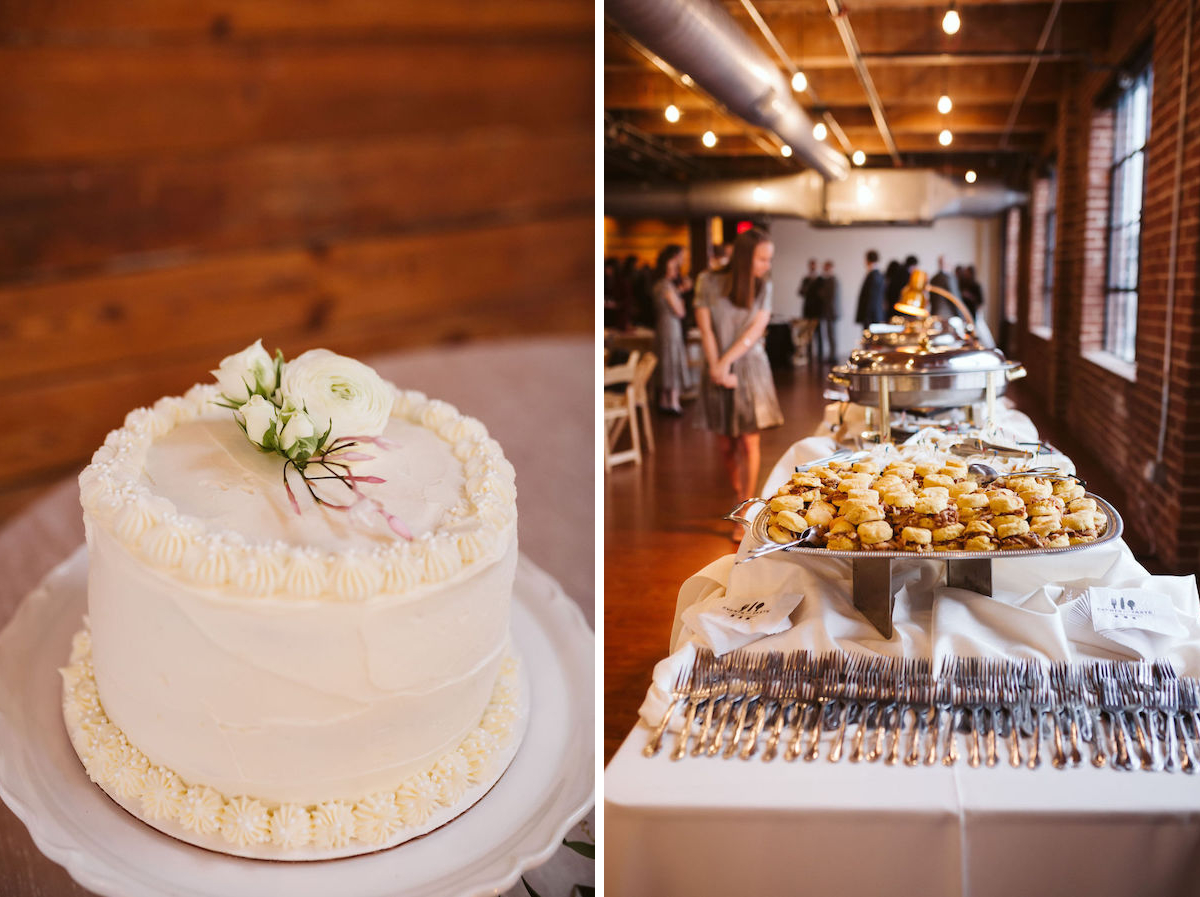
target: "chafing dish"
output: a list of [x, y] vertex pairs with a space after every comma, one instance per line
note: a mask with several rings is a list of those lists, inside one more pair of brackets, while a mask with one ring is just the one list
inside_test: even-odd
[[856, 349], [845, 364], [835, 366], [829, 374], [829, 383], [845, 390], [849, 401], [871, 408], [879, 408], [881, 439], [890, 442], [890, 416], [892, 410], [924, 412], [984, 404], [986, 423], [993, 419], [995, 398], [1004, 394], [1008, 382], [1025, 376], [1025, 368], [1019, 363], [1010, 361], [997, 349], [982, 348], [972, 340], [957, 344], [939, 345], [926, 338], [914, 344]]

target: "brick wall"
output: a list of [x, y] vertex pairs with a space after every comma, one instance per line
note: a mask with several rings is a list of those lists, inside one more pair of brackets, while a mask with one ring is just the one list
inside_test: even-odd
[[[1079, 67], [1065, 82], [1054, 149], [1058, 165], [1058, 242], [1052, 342], [1048, 344], [1029, 332], [1032, 291], [1040, 290], [1031, 216], [1023, 215], [1024, 245], [1031, 248], [1022, 263], [1026, 273], [1019, 281], [1017, 344], [1031, 373], [1051, 380], [1050, 389], [1030, 391], [1086, 445], [1098, 464], [1125, 486], [1124, 494], [1112, 496], [1124, 516], [1131, 541], [1144, 546], [1167, 566], [1190, 573], [1200, 567], [1200, 311], [1196, 308], [1200, 256], [1200, 13], [1194, 0], [1156, 0], [1149, 8], [1127, 4], [1114, 24], [1112, 45], [1104, 62], [1108, 67], [1126, 62], [1149, 38], [1154, 72], [1150, 139], [1147, 147], [1135, 366], [1127, 369], [1102, 358], [1110, 166], [1112, 150], [1112, 116], [1104, 104], [1115, 75], [1104, 66]], [[1168, 410], [1161, 485], [1146, 481], [1142, 471], [1157, 455], [1164, 366], [1169, 365]], [[1194, 3], [1187, 94], [1180, 104], [1187, 2]], [[1178, 199], [1178, 249], [1175, 269], [1173, 310], [1170, 301], [1170, 248], [1174, 202]], [[1177, 189], [1175, 177], [1181, 112], [1184, 116], [1182, 180]]]

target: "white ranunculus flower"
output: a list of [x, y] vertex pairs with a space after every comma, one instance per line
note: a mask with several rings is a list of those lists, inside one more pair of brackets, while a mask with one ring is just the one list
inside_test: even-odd
[[281, 381], [281, 391], [285, 400], [306, 411], [322, 435], [332, 422], [331, 439], [349, 436], [377, 436], [383, 432], [390, 415], [393, 403], [393, 390], [373, 369], [362, 363], [324, 349], [314, 349], [306, 352], [284, 366]]
[[317, 435], [313, 420], [306, 413], [297, 411], [293, 413], [280, 433], [278, 438], [279, 446], [286, 453], [290, 453], [297, 442]]
[[275, 387], [275, 364], [270, 355], [263, 349], [261, 338], [255, 343], [238, 353], [228, 356], [221, 361], [218, 369], [211, 372], [216, 378], [222, 394], [235, 403], [245, 402], [253, 394], [260, 391], [270, 393]]
[[253, 395], [240, 409], [247, 435], [252, 442], [259, 446], [264, 446], [264, 437], [278, 421], [278, 410], [275, 406], [260, 395]]

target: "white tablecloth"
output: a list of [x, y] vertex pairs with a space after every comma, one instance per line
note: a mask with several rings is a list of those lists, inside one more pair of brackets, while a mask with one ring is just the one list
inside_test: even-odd
[[[633, 731], [605, 771], [606, 885], [621, 896], [799, 893], [961, 895], [1163, 895], [1200, 893], [1200, 775], [1074, 767], [1063, 770], [996, 767], [895, 766], [827, 762], [827, 745], [816, 762], [703, 758], [667, 759], [675, 736], [655, 759], [641, 756], [650, 731], [645, 721]], [[1200, 676], [1200, 610], [1194, 577], [1150, 577], [1119, 539], [1089, 549], [1037, 559], [1012, 558], [993, 561], [993, 597], [945, 588], [944, 563], [936, 560], [898, 561], [894, 637], [886, 641], [852, 608], [849, 561], [773, 556], [735, 567], [732, 555], [714, 562], [682, 585], [673, 642], [681, 651], [659, 663], [643, 714], [657, 723], [665, 706], [660, 693], [687, 659], [689, 631], [678, 623], [681, 609], [722, 589], [739, 602], [780, 590], [804, 592], [789, 630], [756, 641], [749, 650], [844, 650], [937, 659], [947, 653], [1060, 660], [1166, 656], [1183, 672]], [[1091, 585], [1151, 588], [1168, 595], [1187, 635], [1143, 643], [1140, 651], [1098, 635], [1068, 611], [1073, 600]]]

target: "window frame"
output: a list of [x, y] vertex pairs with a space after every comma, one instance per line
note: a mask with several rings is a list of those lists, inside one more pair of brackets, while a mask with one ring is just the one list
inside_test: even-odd
[[[1136, 364], [1137, 312], [1141, 290], [1142, 244], [1147, 175], [1146, 158], [1150, 139], [1153, 104], [1153, 66], [1149, 54], [1145, 53], [1126, 69], [1127, 85], [1118, 87], [1111, 103], [1113, 114], [1113, 150], [1108, 169], [1108, 211], [1105, 227], [1106, 244], [1103, 295], [1102, 347], [1104, 352], [1127, 364]], [[1118, 211], [1115, 206], [1119, 175], [1125, 174], [1126, 168], [1139, 154], [1141, 158], [1141, 179], [1136, 218], [1117, 221]], [[1136, 264], [1132, 286], [1115, 284], [1113, 275], [1114, 245], [1135, 224], [1137, 229]], [[1126, 132], [1134, 93], [1144, 80], [1146, 88], [1145, 128], [1140, 143], [1117, 158], [1120, 149], [1118, 137]], [[1128, 333], [1121, 333], [1123, 323], [1114, 319], [1119, 313], [1132, 320]]]

